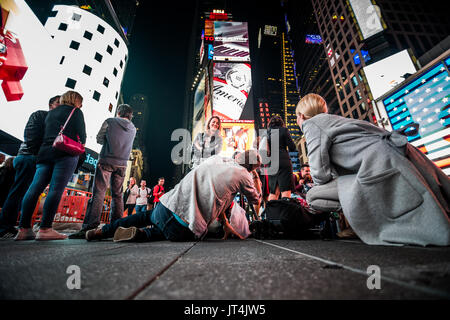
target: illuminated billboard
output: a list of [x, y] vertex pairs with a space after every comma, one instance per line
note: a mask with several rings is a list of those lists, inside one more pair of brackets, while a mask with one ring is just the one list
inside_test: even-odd
[[378, 98], [393, 88], [406, 79], [402, 77], [406, 74], [413, 74], [417, 71], [407, 50], [404, 50], [363, 68], [369, 87], [374, 99]]
[[196, 137], [195, 136], [197, 132], [202, 131], [205, 121], [205, 72], [201, 78], [195, 92], [194, 97], [193, 121], [193, 128], [192, 137]]
[[391, 91], [377, 101], [377, 106], [382, 108], [381, 113], [388, 118], [393, 130], [397, 130], [403, 128], [409, 124], [415, 123], [419, 125], [418, 135], [408, 137], [409, 142], [418, 148], [427, 155], [430, 159], [448, 175], [450, 175], [450, 107], [449, 101], [450, 93], [450, 75], [448, 71], [450, 64], [450, 59], [447, 55], [447, 57], [421, 72], [416, 76], [414, 76], [405, 83]]
[[250, 60], [249, 44], [248, 39], [248, 29], [247, 22], [214, 21], [214, 61], [232, 61], [249, 62]]
[[[48, 110], [48, 100], [69, 90], [75, 90], [83, 96], [83, 109], [87, 136], [86, 147], [98, 153], [102, 147], [96, 142], [96, 136], [104, 120], [114, 116], [127, 60], [128, 48], [119, 34], [102, 19], [91, 13], [75, 6], [57, 5], [53, 7], [52, 16], [48, 18], [44, 27], [24, 0], [0, 0], [4, 30], [1, 34], [8, 34], [6, 41], [6, 56], [0, 53], [0, 62], [5, 57], [8, 61], [0, 71], [2, 86], [0, 90], [0, 106], [9, 112], [0, 118], [0, 130], [22, 141], [24, 128], [30, 114], [38, 110]], [[13, 66], [16, 71], [13, 75], [11, 71]]]
[[321, 44], [323, 41], [320, 35], [311, 34], [307, 34], [305, 39], [305, 43], [312, 44]]
[[221, 133], [223, 140], [222, 150], [221, 155], [225, 157], [231, 157], [237, 151], [241, 152], [247, 150], [251, 149], [254, 143], [255, 139], [254, 120], [223, 120], [221, 124]]
[[227, 119], [236, 120], [240, 119], [243, 110], [252, 84], [251, 79], [251, 67], [249, 64], [241, 63], [222, 63], [214, 63], [213, 72], [214, 76], [213, 101], [213, 114], [218, 116], [223, 119]]
[[383, 23], [381, 19], [381, 14], [378, 6], [373, 5], [371, 0], [349, 0], [353, 13], [362, 36], [362, 40], [366, 39], [384, 30]]

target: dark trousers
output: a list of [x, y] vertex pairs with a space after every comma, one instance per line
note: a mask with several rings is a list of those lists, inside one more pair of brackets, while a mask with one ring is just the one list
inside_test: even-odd
[[131, 216], [133, 212], [136, 205], [134, 204], [125, 204], [125, 209], [127, 212], [127, 216]]
[[38, 163], [36, 167], [36, 172], [33, 178], [31, 185], [25, 195], [22, 202], [22, 212], [19, 225], [20, 228], [30, 228], [32, 216], [40, 195], [45, 189], [48, 184], [50, 184], [48, 194], [43, 207], [43, 214], [40, 226], [42, 228], [48, 228], [52, 227], [53, 220], [60, 201], [65, 188], [76, 168], [78, 162], [79, 156], [65, 156], [67, 157], [58, 158], [51, 162], [42, 163]]
[[93, 188], [93, 195], [91, 200], [91, 204], [86, 213], [81, 230], [88, 230], [97, 228], [100, 222], [106, 190], [108, 186], [109, 182], [112, 196], [111, 207], [111, 214], [110, 221], [111, 223], [116, 220], [121, 218], [124, 210], [123, 198], [123, 183], [126, 171], [126, 167], [109, 165], [99, 163], [96, 169]]
[[194, 241], [195, 237], [191, 230], [177, 221], [173, 212], [172, 212], [160, 203], [152, 210], [138, 213], [115, 221], [102, 227], [102, 233], [106, 238], [113, 237], [116, 230], [120, 227], [126, 228], [131, 227], [145, 228], [145, 241], [154, 241], [167, 239], [173, 241]]
[[15, 171], [15, 177], [14, 184], [12, 185], [0, 214], [0, 231], [11, 229], [16, 225], [19, 212], [23, 197], [30, 186], [36, 170], [36, 155], [19, 155], [14, 158], [13, 163]]

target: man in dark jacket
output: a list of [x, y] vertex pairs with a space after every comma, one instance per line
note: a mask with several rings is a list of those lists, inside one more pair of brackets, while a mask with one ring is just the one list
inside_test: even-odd
[[72, 239], [84, 239], [86, 231], [97, 228], [100, 223], [101, 216], [106, 189], [110, 183], [112, 197], [111, 208], [111, 223], [116, 220], [121, 218], [124, 208], [122, 196], [123, 190], [123, 183], [127, 166], [136, 132], [136, 128], [131, 121], [133, 112], [132, 108], [129, 105], [123, 104], [118, 106], [117, 117], [106, 119], [97, 135], [97, 142], [103, 146], [101, 150], [96, 170], [93, 188], [93, 195], [84, 219], [82, 227], [80, 231], [68, 237]]
[[[45, 121], [48, 111], [38, 110], [30, 115], [24, 131], [24, 140], [20, 147], [17, 155], [14, 159], [15, 178], [0, 214], [0, 238], [12, 238], [16, 235], [17, 231], [14, 227], [17, 221], [18, 215], [22, 201], [24, 195], [31, 183], [35, 173], [36, 167], [36, 156], [42, 143], [45, 129]], [[59, 95], [49, 99], [49, 110], [55, 109], [59, 104]]]

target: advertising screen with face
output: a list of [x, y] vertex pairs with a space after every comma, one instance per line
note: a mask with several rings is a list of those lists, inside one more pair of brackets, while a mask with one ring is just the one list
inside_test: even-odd
[[221, 155], [225, 157], [231, 157], [237, 151], [241, 152], [247, 150], [251, 149], [254, 143], [255, 139], [254, 121], [250, 120], [242, 120], [238, 121], [227, 120], [223, 120], [221, 124], [221, 134], [223, 139], [223, 143]]
[[250, 62], [250, 57], [248, 37], [248, 29], [247, 22], [216, 21], [214, 23], [214, 61], [231, 61]]
[[249, 92], [252, 84], [251, 79], [251, 67], [249, 64], [239, 63], [215, 63], [213, 70], [214, 74], [213, 103], [213, 115], [217, 115], [222, 119], [239, 120], [248, 97]]
[[411, 79], [405, 84], [383, 96], [377, 103], [384, 106], [384, 112], [387, 116], [391, 124], [393, 130], [398, 130], [404, 128], [408, 125], [415, 123], [419, 125], [418, 134], [408, 137], [409, 142], [418, 148], [423, 152], [439, 167], [448, 175], [450, 175], [450, 105], [449, 101], [450, 93], [450, 75], [448, 71], [450, 64], [450, 58], [448, 57], [432, 66]]

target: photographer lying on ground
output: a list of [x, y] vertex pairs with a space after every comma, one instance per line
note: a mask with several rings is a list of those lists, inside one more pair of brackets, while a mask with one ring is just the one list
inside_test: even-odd
[[243, 193], [251, 204], [259, 204], [261, 195], [256, 190], [251, 172], [258, 168], [261, 163], [261, 158], [255, 150], [249, 150], [237, 155], [235, 160], [228, 160], [218, 156], [211, 157], [187, 174], [173, 189], [162, 196], [159, 202], [153, 210], [136, 214], [125, 218], [120, 219], [99, 229], [91, 230], [86, 233], [86, 240], [97, 240], [114, 237], [114, 241], [125, 241], [129, 240], [138, 241], [168, 240], [175, 241], [194, 241], [202, 238], [208, 232], [208, 226], [220, 216], [226, 236], [231, 233], [242, 239], [244, 238], [228, 222], [225, 212], [230, 207], [237, 192]]

